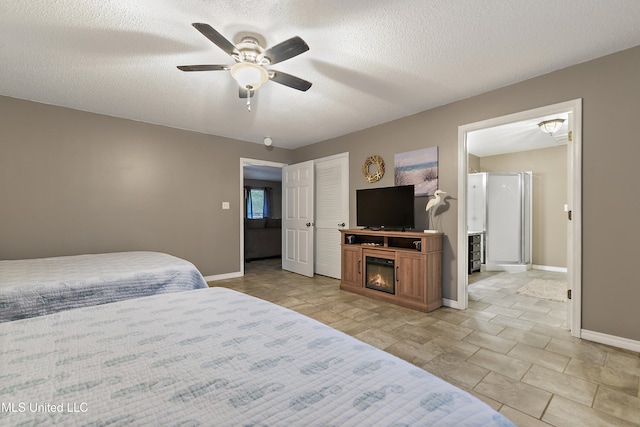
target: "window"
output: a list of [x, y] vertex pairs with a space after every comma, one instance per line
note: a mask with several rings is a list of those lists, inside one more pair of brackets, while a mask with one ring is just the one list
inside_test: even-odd
[[271, 192], [271, 188], [257, 187], [259, 188], [249, 187], [245, 187], [246, 217], [252, 219], [266, 218], [270, 217]]
[[247, 204], [247, 218], [264, 218], [264, 207], [265, 189], [250, 189]]

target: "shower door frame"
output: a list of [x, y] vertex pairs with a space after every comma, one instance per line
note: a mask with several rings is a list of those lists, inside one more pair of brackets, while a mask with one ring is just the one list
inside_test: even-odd
[[[493, 271], [499, 264], [526, 265], [529, 270], [532, 264], [532, 190], [533, 180], [531, 171], [522, 171], [518, 172], [482, 172], [486, 174], [484, 181], [485, 207], [485, 224], [484, 228], [485, 236], [485, 262], [488, 271]], [[490, 200], [489, 181], [491, 175], [496, 176], [513, 176], [517, 175], [519, 179], [518, 185], [520, 218], [519, 229], [519, 257], [518, 261], [501, 259], [491, 259], [491, 252], [489, 248], [492, 238], [489, 232], [489, 225], [492, 220], [489, 213], [490, 207]], [[527, 179], [529, 191], [526, 191], [527, 185]]]

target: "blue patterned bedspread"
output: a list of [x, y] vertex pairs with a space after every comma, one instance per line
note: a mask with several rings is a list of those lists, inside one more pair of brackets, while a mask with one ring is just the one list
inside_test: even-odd
[[163, 253], [139, 251], [129, 252], [81, 255], [23, 260], [0, 261], [0, 322], [4, 322], [52, 313], [73, 308], [95, 305], [156, 294], [206, 288], [207, 284], [199, 271], [188, 261]]
[[513, 426], [508, 420], [475, 397], [396, 357], [293, 311], [225, 288], [211, 288], [160, 295], [60, 312], [54, 314], [0, 324], [0, 425], [60, 425], [273, 426]]

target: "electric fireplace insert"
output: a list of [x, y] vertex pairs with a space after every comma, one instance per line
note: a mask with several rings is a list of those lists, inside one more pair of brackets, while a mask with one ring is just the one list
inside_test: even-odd
[[394, 259], [366, 256], [366, 280], [365, 287], [371, 289], [392, 294], [395, 294], [395, 264]]

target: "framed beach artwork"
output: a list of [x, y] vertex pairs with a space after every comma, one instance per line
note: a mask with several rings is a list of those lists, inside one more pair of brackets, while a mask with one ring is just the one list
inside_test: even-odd
[[415, 185], [415, 197], [433, 195], [438, 188], [438, 146], [396, 154], [394, 155], [394, 167], [395, 185]]

